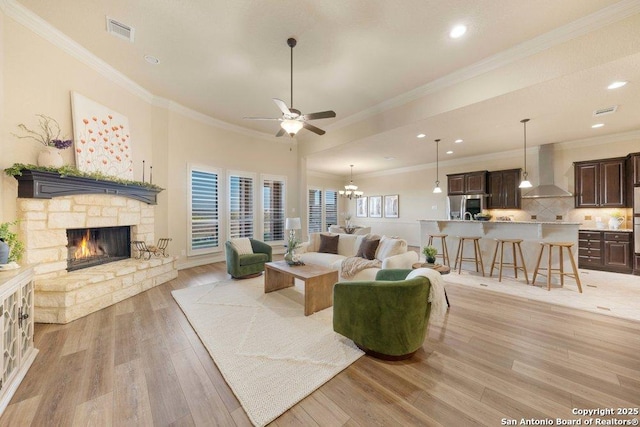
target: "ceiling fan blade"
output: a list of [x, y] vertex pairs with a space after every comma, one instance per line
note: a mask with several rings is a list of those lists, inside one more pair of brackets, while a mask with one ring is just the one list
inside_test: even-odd
[[336, 113], [335, 112], [330, 110], [331, 111], [326, 111], [307, 114], [306, 114], [302, 117], [306, 120], [314, 120], [319, 119], [332, 118], [336, 117]]
[[273, 98], [274, 103], [275, 103], [282, 112], [282, 113], [287, 115], [291, 115], [291, 111], [290, 111], [285, 102], [277, 98]]
[[282, 128], [280, 128], [278, 132], [277, 132], [275, 136], [277, 137], [281, 137], [285, 135], [286, 133], [286, 131]]
[[303, 125], [304, 128], [319, 135], [324, 135], [326, 132], [323, 130], [310, 124], [305, 122]]
[[243, 117], [243, 119], [252, 120], [260, 120], [277, 121], [281, 121], [281, 118], [276, 118], [258, 117]]

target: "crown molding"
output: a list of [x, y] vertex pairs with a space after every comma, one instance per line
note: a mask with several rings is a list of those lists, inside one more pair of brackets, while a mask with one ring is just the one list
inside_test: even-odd
[[541, 35], [449, 74], [357, 113], [335, 122], [325, 128], [329, 130], [336, 130], [361, 121], [394, 108], [398, 107], [425, 96], [515, 62], [579, 37], [619, 21], [640, 13], [640, 3], [636, 0], [623, 0], [615, 4]]
[[[191, 109], [173, 101], [158, 97], [156, 102], [161, 102], [160, 106], [166, 108], [171, 111], [204, 124], [241, 134], [249, 137], [256, 138], [272, 142], [290, 143], [291, 139], [277, 138], [273, 135], [268, 134], [252, 130], [225, 122]], [[295, 145], [295, 138], [293, 138], [294, 143]]]
[[9, 17], [94, 70], [104, 77], [146, 102], [154, 106], [164, 108], [205, 124], [251, 137], [274, 142], [276, 138], [271, 135], [228, 123], [195, 111], [168, 99], [155, 95], [95, 55], [28, 9], [14, 0], [0, 0], [0, 9]]
[[623, 142], [634, 140], [640, 140], [640, 130], [634, 130], [634, 131], [605, 135], [582, 139], [555, 143], [554, 146], [562, 150], [576, 148], [582, 148], [586, 147], [612, 143]]

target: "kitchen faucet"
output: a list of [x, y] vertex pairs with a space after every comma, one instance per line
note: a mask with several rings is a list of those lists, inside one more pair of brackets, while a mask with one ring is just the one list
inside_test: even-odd
[[463, 219], [466, 220], [468, 214], [469, 218], [467, 219], [472, 220], [473, 219], [472, 214], [468, 211], [467, 210], [464, 214]]

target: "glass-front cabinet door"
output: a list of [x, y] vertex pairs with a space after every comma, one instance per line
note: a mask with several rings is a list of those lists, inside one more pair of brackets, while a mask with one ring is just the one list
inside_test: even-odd
[[1, 381], [3, 386], [9, 382], [19, 366], [18, 335], [17, 331], [18, 327], [19, 305], [19, 297], [20, 289], [16, 289], [14, 293], [5, 294], [2, 300], [2, 327], [3, 335], [2, 346], [3, 368]]

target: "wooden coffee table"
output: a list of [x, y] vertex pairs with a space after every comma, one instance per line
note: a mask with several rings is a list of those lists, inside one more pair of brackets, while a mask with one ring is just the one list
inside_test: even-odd
[[299, 266], [290, 266], [284, 261], [277, 261], [265, 263], [265, 279], [264, 292], [267, 293], [293, 286], [295, 278], [304, 281], [305, 305], [304, 315], [307, 316], [333, 305], [333, 285], [338, 282], [338, 271], [336, 270], [321, 266], [308, 264]]

